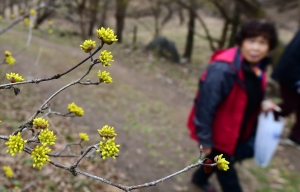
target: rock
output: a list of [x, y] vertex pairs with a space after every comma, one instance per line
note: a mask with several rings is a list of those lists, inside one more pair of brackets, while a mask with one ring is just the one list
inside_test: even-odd
[[180, 58], [175, 44], [174, 42], [164, 37], [157, 37], [149, 43], [146, 47], [146, 50], [150, 50], [154, 51], [157, 55], [165, 58], [173, 62], [179, 63], [180, 62]]

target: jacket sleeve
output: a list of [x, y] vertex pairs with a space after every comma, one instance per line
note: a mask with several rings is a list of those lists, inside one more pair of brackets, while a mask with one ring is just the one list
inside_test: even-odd
[[232, 88], [237, 74], [234, 70], [230, 68], [230, 64], [222, 62], [215, 62], [208, 67], [206, 77], [204, 80], [200, 80], [199, 87], [200, 92], [200, 96], [196, 100], [196, 114], [194, 120], [197, 128], [196, 129], [197, 136], [200, 140], [200, 144], [205, 148], [209, 148], [213, 147], [212, 134], [212, 125], [215, 119], [215, 114], [217, 109], [220, 104], [228, 95]]

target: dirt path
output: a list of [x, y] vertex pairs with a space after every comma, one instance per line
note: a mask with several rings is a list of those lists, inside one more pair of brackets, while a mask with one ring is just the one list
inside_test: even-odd
[[[68, 103], [75, 102], [85, 109], [85, 116], [81, 118], [74, 118], [74, 127], [65, 128], [75, 132], [87, 131], [90, 135], [92, 141], [97, 141], [97, 130], [106, 124], [114, 126], [118, 134], [117, 142], [121, 144], [121, 150], [119, 158], [114, 164], [118, 168], [126, 173], [129, 181], [129, 185], [152, 181], [174, 172], [196, 161], [198, 155], [195, 142], [190, 140], [185, 125], [188, 112], [192, 103], [194, 93], [186, 92], [175, 84], [171, 84], [156, 76], [146, 73], [142, 73], [132, 69], [121, 58], [117, 58], [110, 68], [104, 68], [110, 72], [114, 80], [112, 84], [96, 86], [85, 86], [77, 85], [69, 88], [57, 96], [51, 104], [54, 110], [61, 111], [66, 111]], [[28, 79], [50, 76], [68, 69], [87, 55], [77, 47], [65, 46], [50, 42], [42, 38], [34, 37], [31, 46], [24, 53], [17, 57], [18, 61], [24, 61], [13, 67], [15, 71], [20, 73]], [[155, 191], [159, 192], [180, 191], [192, 191], [196, 189], [189, 182], [192, 170], [188, 172], [166, 181], [154, 187], [141, 190], [146, 192]], [[34, 85], [45, 99], [59, 88], [77, 78], [86, 70], [88, 62], [67, 76], [63, 77], [59, 80]], [[253, 166], [253, 162], [246, 162], [244, 167], [238, 166], [242, 183], [246, 191], [254, 191], [258, 183], [254, 175], [249, 172], [248, 168]], [[104, 70], [98, 65], [87, 78], [96, 80], [96, 74], [98, 69]], [[8, 35], [26, 38], [24, 34], [12, 30]], [[36, 59], [41, 45], [43, 49], [40, 61], [36, 65]], [[17, 41], [9, 42], [12, 46], [17, 46], [21, 43]], [[36, 106], [32, 106], [32, 112], [39, 106], [38, 102]], [[300, 171], [300, 167], [295, 165], [296, 169]], [[0, 51], [4, 50], [1, 46]], [[5, 47], [8, 49], [13, 47]]]

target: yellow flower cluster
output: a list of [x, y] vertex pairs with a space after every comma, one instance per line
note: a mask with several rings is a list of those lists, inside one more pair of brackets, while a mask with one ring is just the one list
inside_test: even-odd
[[17, 153], [21, 153], [23, 151], [25, 143], [27, 143], [27, 141], [22, 138], [20, 132], [16, 135], [11, 135], [9, 136], [9, 140], [5, 143], [9, 149], [5, 152], [7, 153], [9, 152], [13, 156]]
[[11, 83], [20, 82], [24, 81], [24, 78], [18, 74], [16, 73], [12, 73], [12, 71], [9, 75], [7, 72], [6, 76], [7, 78]]
[[3, 169], [7, 178], [12, 178], [14, 174], [10, 166], [3, 166]]
[[105, 43], [109, 45], [118, 40], [117, 38], [118, 37], [114, 35], [114, 31], [113, 30], [109, 28], [106, 29], [102, 27], [100, 29], [96, 30], [97, 34], [97, 37]]
[[85, 133], [79, 133], [79, 136], [82, 141], [89, 141], [89, 136]]
[[41, 146], [37, 145], [35, 149], [31, 151], [31, 157], [33, 160], [33, 167], [37, 167], [41, 170], [43, 166], [44, 165], [51, 161], [50, 160], [49, 156], [47, 155], [50, 151], [51, 153], [51, 149], [45, 146]]
[[2, 15], [0, 15], [0, 20], [2, 20]]
[[94, 49], [96, 46], [96, 41], [89, 40], [85, 40], [81, 46], [80, 44], [80, 48], [87, 53]]
[[13, 54], [9, 51], [5, 51], [5, 57], [13, 56], [11, 55]]
[[33, 121], [33, 128], [37, 129], [39, 128], [43, 129], [47, 129], [49, 126], [49, 125], [48, 121], [42, 118], [35, 118]]
[[101, 72], [99, 69], [98, 73], [98, 77], [100, 81], [100, 82], [109, 83], [113, 82], [112, 79], [112, 77], [111, 77], [109, 72], [103, 71]]
[[24, 18], [23, 22], [26, 27], [29, 27], [30, 25], [30, 23], [29, 18], [25, 17], [27, 18]]
[[107, 66], [109, 66], [112, 65], [108, 62], [112, 62], [115, 61], [111, 58], [113, 58], [113, 54], [112, 56], [111, 52], [109, 52], [105, 50], [103, 51], [102, 51], [99, 57], [99, 59], [104, 67]]
[[227, 171], [229, 168], [229, 162], [224, 159], [226, 158], [222, 158], [223, 154], [219, 155], [218, 155], [215, 161], [216, 161], [218, 169], [220, 170]]
[[51, 29], [49, 29], [48, 32], [48, 34], [53, 34], [53, 30]]
[[116, 157], [119, 151], [120, 145], [116, 145], [115, 142], [115, 138], [111, 138], [113, 139], [109, 139], [105, 141], [104, 142], [100, 141], [99, 150], [98, 148], [97, 152], [101, 152], [101, 155], [103, 159], [106, 159], [108, 157], [113, 157], [111, 158], [116, 159]]
[[56, 136], [53, 131], [51, 131], [48, 129], [42, 129], [38, 137], [43, 146], [48, 145], [54, 145], [56, 140]]
[[68, 110], [72, 113], [74, 113], [78, 116], [83, 116], [84, 115], [84, 111], [83, 108], [79, 107], [73, 102], [74, 103], [68, 104]]
[[10, 17], [12, 19], [14, 19], [16, 17], [15, 14], [11, 14]]
[[7, 51], [5, 51], [6, 63], [10, 64], [8, 65], [13, 65], [15, 62], [16, 61], [14, 57], [13, 57], [11, 52]]
[[30, 11], [30, 15], [33, 15], [31, 16], [36, 15], [36, 10], [35, 9], [31, 9]]
[[47, 24], [49, 25], [47, 26], [52, 26], [53, 24], [54, 23], [50, 20], [50, 22], [49, 20]]
[[117, 134], [115, 132], [114, 127], [113, 127], [107, 125], [103, 126], [100, 130], [99, 128], [98, 132], [102, 138], [103, 136], [104, 138], [105, 141], [105, 137], [112, 138], [116, 136]]

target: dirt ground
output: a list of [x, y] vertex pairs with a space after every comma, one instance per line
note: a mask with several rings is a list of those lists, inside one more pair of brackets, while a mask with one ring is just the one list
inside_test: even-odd
[[[80, 118], [73, 118], [65, 129], [72, 133], [87, 132], [91, 138], [90, 144], [98, 142], [97, 130], [106, 124], [115, 127], [117, 134], [117, 143], [121, 144], [121, 152], [116, 161], [108, 160], [117, 175], [125, 177], [123, 184], [132, 185], [153, 181], [179, 170], [190, 164], [196, 162], [198, 157], [197, 144], [189, 139], [189, 134], [185, 125], [188, 113], [192, 103], [197, 83], [201, 70], [191, 71], [185, 68], [171, 64], [162, 60], [156, 60], [152, 55], [139, 50], [133, 52], [121, 45], [114, 44], [109, 47], [104, 47], [114, 52], [115, 60], [110, 67], [104, 69], [111, 72], [114, 82], [110, 84], [102, 84], [98, 86], [88, 86], [76, 85], [59, 94], [51, 103], [52, 109], [57, 111], [66, 112], [68, 103], [75, 102], [85, 110], [85, 115]], [[300, 151], [294, 147], [281, 145], [278, 150], [270, 166], [264, 169], [258, 168], [251, 159], [240, 165], [236, 165], [243, 188], [245, 192], [262, 191], [297, 191], [300, 187], [300, 167], [298, 161]], [[32, 41], [30, 47], [16, 57], [18, 63], [11, 67], [3, 67], [4, 72], [14, 71], [20, 73], [27, 79], [31, 79], [43, 77], [48, 77], [66, 70], [73, 66], [87, 56], [80, 49], [78, 45], [73, 46], [47, 40], [47, 37], [41, 37], [35, 36]], [[88, 62], [76, 70], [58, 80], [31, 85], [19, 86], [21, 89], [36, 90], [31, 93], [38, 94], [42, 101], [64, 85], [79, 77], [88, 68]], [[193, 170], [189, 171], [150, 188], [140, 189], [146, 192], [155, 191], [160, 192], [183, 191], [201, 191], [189, 183]], [[27, 34], [14, 29], [0, 36], [0, 52], [22, 47], [26, 43]], [[32, 114], [39, 106], [41, 102], [32, 102], [30, 107], [26, 108], [28, 114]], [[91, 72], [86, 79], [96, 80], [97, 69], [104, 70], [102, 66], [97, 66]], [[113, 188], [103, 190], [116, 192], [121, 190]], [[218, 185], [214, 175], [211, 182]], [[39, 61], [36, 60], [40, 50], [41, 57]], [[90, 173], [99, 173], [92, 169]], [[58, 41], [67, 41], [63, 38]], [[22, 97], [22, 93], [16, 97]], [[290, 130], [286, 129], [286, 134]], [[1, 92], [10, 90], [1, 90]], [[93, 186], [89, 186], [94, 190]]]

